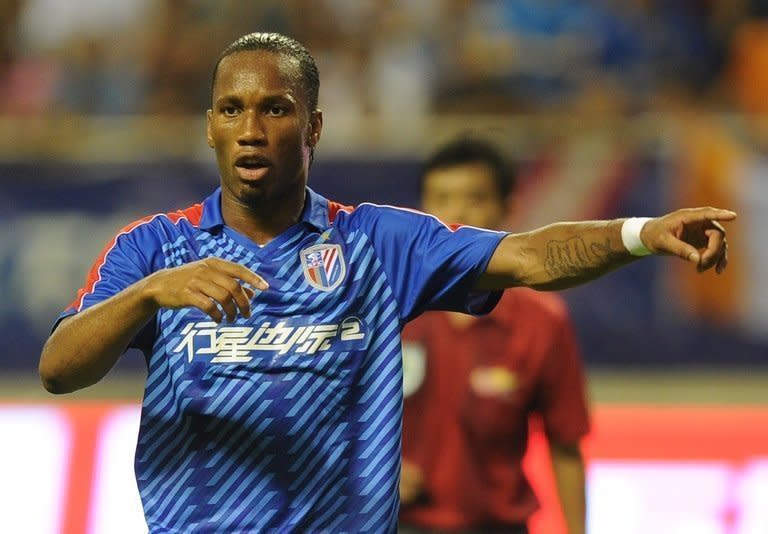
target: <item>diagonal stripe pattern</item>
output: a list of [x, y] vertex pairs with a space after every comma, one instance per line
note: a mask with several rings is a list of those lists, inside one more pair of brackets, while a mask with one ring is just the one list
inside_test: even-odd
[[350, 232], [340, 244], [341, 258], [333, 254], [327, 259], [330, 271], [346, 261], [346, 282], [335, 292], [318, 291], [306, 283], [299, 256], [301, 250], [320, 242], [318, 234], [292, 236], [267, 253], [254, 252], [222, 232], [181, 236], [163, 247], [165, 267], [173, 267], [212, 255], [245, 265], [270, 281], [271, 289], [253, 299], [251, 319], [238, 318], [232, 326], [257, 328], [265, 322], [272, 326], [283, 320], [289, 325], [338, 325], [344, 317], [355, 317], [363, 327], [364, 339], [311, 354], [257, 352], [249, 362], [217, 365], [199, 354], [205, 340], [194, 337], [196, 351], [190, 362], [185, 352], [176, 351], [186, 326], [210, 321], [197, 309], [165, 310], [157, 317], [157, 338], [151, 354], [136, 459], [137, 481], [151, 532], [253, 532], [272, 529], [301, 532], [390, 531], [397, 511], [397, 481], [401, 403], [401, 375], [398, 310], [384, 273], [371, 244], [361, 232]]
[[151, 533], [351, 532], [395, 532], [397, 524], [402, 404], [402, 369], [399, 334], [405, 321], [429, 308], [488, 311], [495, 302], [491, 295], [473, 293], [475, 281], [504, 235], [466, 227], [453, 230], [436, 219], [411, 210], [364, 204], [355, 209], [330, 202], [308, 189], [302, 219], [261, 248], [223, 222], [220, 188], [203, 203], [177, 212], [147, 217], [125, 227], [107, 246], [92, 267], [85, 284], [62, 318], [104, 301], [157, 270], [174, 268], [212, 256], [245, 265], [268, 281], [269, 289], [253, 296], [250, 318], [217, 324], [197, 308], [161, 309], [131, 343], [145, 352], [148, 370], [135, 461], [136, 480]]

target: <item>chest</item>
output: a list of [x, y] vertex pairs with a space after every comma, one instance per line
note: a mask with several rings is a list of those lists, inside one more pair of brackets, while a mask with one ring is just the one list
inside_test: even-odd
[[[244, 265], [264, 278], [270, 289], [255, 294], [251, 301], [251, 317], [238, 316], [233, 322], [215, 323], [202, 311], [194, 307], [162, 311], [158, 316], [156, 352], [162, 352], [174, 366], [184, 368], [195, 365], [211, 366], [233, 372], [267, 372], [316, 369], [319, 361], [333, 354], [342, 367], [351, 365], [352, 356], [367, 350], [374, 331], [381, 327], [382, 307], [386, 307], [386, 299], [372, 290], [382, 278], [372, 265], [372, 249], [354, 236], [308, 231], [296, 228], [262, 248], [224, 232], [216, 234], [203, 233], [178, 239], [164, 248], [162, 261], [166, 269], [213, 256]], [[327, 371], [331, 373], [336, 366], [329, 364]]]

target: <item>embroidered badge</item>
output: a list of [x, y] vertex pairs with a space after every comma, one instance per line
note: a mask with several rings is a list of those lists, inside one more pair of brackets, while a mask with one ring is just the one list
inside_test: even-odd
[[303, 271], [306, 280], [309, 284], [317, 289], [324, 291], [330, 291], [338, 287], [343, 280], [346, 272], [346, 268], [342, 252], [341, 246], [337, 244], [319, 244], [303, 249], [300, 253]]

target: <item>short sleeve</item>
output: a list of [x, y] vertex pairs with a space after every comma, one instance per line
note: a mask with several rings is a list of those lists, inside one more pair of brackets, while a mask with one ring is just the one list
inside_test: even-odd
[[401, 320], [408, 321], [428, 310], [460, 311], [475, 314], [487, 313], [495, 306], [502, 292], [473, 292], [476, 281], [485, 270], [492, 255], [506, 233], [463, 226], [450, 227], [434, 217], [414, 210], [368, 204], [361, 204], [350, 214], [346, 214], [369, 238], [383, 267], [398, 304]]
[[589, 432], [590, 425], [586, 394], [585, 377], [576, 336], [566, 308], [563, 304], [561, 313], [552, 322], [552, 342], [542, 369], [542, 381], [538, 399], [538, 410], [541, 414], [546, 434], [549, 440], [557, 443], [572, 444], [576, 443]]
[[[78, 291], [76, 297], [60, 315], [53, 326], [54, 330], [63, 319], [78, 313], [110, 298], [151, 273], [151, 269], [142, 250], [142, 244], [138, 242], [143, 236], [145, 241], [150, 232], [146, 225], [138, 227], [144, 221], [140, 221], [121, 230], [104, 248], [89, 270], [85, 283]], [[149, 348], [154, 338], [155, 321], [150, 321], [130, 343], [129, 347], [145, 350]]]

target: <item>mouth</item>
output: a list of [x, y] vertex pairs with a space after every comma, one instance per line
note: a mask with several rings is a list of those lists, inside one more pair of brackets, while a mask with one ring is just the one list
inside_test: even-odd
[[261, 179], [267, 173], [271, 165], [271, 163], [264, 157], [256, 155], [248, 155], [237, 158], [235, 162], [235, 167], [241, 179], [248, 181]]

